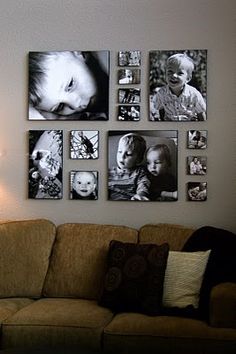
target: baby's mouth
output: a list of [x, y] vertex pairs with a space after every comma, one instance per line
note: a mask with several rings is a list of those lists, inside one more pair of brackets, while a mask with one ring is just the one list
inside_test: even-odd
[[155, 175], [155, 176], [159, 174], [156, 172], [158, 171], [154, 170], [149, 171], [151, 172], [151, 174]]
[[170, 79], [169, 82], [174, 85], [177, 84], [178, 84], [178, 80], [174, 79]]

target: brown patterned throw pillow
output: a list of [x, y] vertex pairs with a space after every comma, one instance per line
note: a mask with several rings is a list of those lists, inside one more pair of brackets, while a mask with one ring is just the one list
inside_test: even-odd
[[102, 306], [110, 308], [115, 312], [139, 312], [151, 315], [158, 315], [161, 310], [164, 277], [169, 249], [169, 245], [165, 243], [159, 246], [154, 244], [143, 244], [125, 243], [114, 240], [110, 242], [107, 263], [108, 268], [105, 276], [103, 292], [99, 304]]

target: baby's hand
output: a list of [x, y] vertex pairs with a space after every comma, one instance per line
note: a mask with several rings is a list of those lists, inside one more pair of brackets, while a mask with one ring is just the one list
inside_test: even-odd
[[133, 200], [146, 201], [150, 200], [146, 197], [138, 194], [136, 194], [130, 199]]

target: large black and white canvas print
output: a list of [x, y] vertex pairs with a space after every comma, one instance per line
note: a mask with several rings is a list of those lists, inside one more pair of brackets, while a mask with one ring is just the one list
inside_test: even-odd
[[99, 156], [99, 132], [96, 130], [72, 130], [70, 133], [70, 158], [73, 159], [97, 159]]
[[29, 163], [28, 186], [28, 197], [34, 199], [62, 199], [62, 170], [63, 148], [63, 135], [62, 130], [29, 130]]
[[121, 201], [176, 201], [178, 197], [177, 178], [177, 162], [178, 134], [177, 130], [143, 130], [136, 130], [132, 131], [108, 131], [108, 200]]
[[47, 51], [45, 52], [29, 52], [29, 86], [28, 90], [29, 102], [29, 120], [108, 120], [109, 84], [109, 51]]
[[149, 52], [149, 70], [149, 119], [152, 121], [205, 121], [207, 116], [206, 108], [207, 100], [207, 50], [203, 49], [197, 50], [158, 50]]
[[97, 200], [98, 198], [98, 171], [78, 170], [74, 171], [70, 171], [70, 199], [83, 200]]

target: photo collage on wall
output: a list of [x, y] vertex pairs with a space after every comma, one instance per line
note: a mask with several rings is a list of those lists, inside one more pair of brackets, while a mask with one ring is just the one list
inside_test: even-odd
[[141, 69], [139, 68], [141, 64], [141, 51], [137, 50], [132, 50], [128, 51], [119, 51], [118, 54], [118, 83], [120, 86], [118, 90], [118, 106], [117, 119], [120, 121], [140, 121], [140, 112], [141, 92], [140, 88], [141, 78]]
[[[204, 179], [208, 171], [206, 154], [198, 153], [208, 148], [208, 130], [200, 130], [207, 118], [207, 50], [149, 50], [149, 72], [148, 95], [149, 105], [148, 120], [155, 125], [155, 130], [129, 130], [107, 131], [108, 149], [108, 165], [107, 200], [112, 201], [178, 201], [178, 160], [178, 130], [166, 129], [158, 129], [158, 122], [179, 122], [181, 129], [186, 122], [186, 149], [194, 151], [186, 157], [186, 174], [190, 179], [186, 184], [186, 201], [207, 201], [207, 183]], [[69, 195], [69, 200], [99, 200], [99, 172], [92, 167], [92, 160], [99, 159], [99, 133], [98, 126], [100, 121], [106, 122], [110, 119], [109, 94], [110, 52], [105, 50], [99, 51], [63, 51], [29, 52], [28, 121], [94, 121], [95, 127], [83, 130], [73, 129], [69, 132], [68, 143], [69, 147], [68, 156], [73, 161], [86, 160], [89, 167], [85, 169], [75, 168], [68, 173]], [[63, 130], [47, 129], [38, 130], [32, 129], [29, 133], [29, 164], [28, 195], [29, 199], [63, 199]], [[136, 50], [117, 51], [117, 107], [116, 120], [121, 121], [141, 121], [141, 50]], [[196, 121], [201, 123], [201, 128], [198, 123], [198, 130], [194, 125]]]

